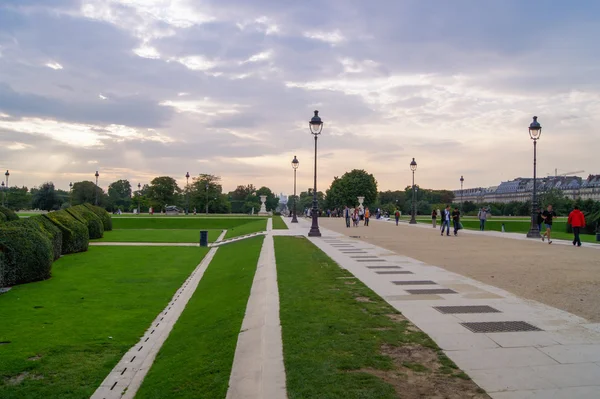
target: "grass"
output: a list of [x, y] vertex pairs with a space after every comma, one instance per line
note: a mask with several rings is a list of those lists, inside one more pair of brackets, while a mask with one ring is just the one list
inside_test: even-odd
[[243, 225], [262, 221], [266, 224], [266, 218], [196, 218], [176, 217], [170, 218], [161, 216], [153, 218], [113, 218], [113, 229], [197, 229], [216, 230], [229, 229]]
[[166, 218], [240, 218], [255, 219], [259, 217], [258, 215], [242, 214], [213, 214], [197, 213], [197, 215], [194, 215], [191, 213], [188, 215], [181, 213], [177, 215], [170, 215], [154, 213], [156, 214], [152, 215], [147, 213], [143, 213], [138, 215], [133, 213], [122, 213], [121, 215], [115, 214], [111, 214], [112, 217], [117, 218], [155, 218], [159, 217]]
[[137, 394], [135, 399], [156, 398], [225, 398], [227, 391], [234, 355], [263, 239], [262, 236], [227, 245], [219, 249], [200, 282], [197, 289], [161, 350]]
[[[0, 297], [0, 342], [11, 341], [0, 346], [0, 397], [4, 399], [45, 398], [59, 398], [64, 399], [89, 397], [118, 362], [124, 353], [137, 342], [152, 321], [207, 252], [205, 248], [91, 247], [89, 251], [60, 258], [53, 266], [53, 277], [49, 280], [17, 286]], [[15, 383], [21, 377], [22, 381]]]
[[[104, 238], [91, 241], [108, 242], [146, 242], [169, 243], [198, 243], [200, 238], [199, 230], [187, 229], [121, 229], [104, 232]], [[221, 230], [208, 230], [209, 236], [209, 242], [214, 242], [222, 232]]]
[[255, 232], [266, 231], [267, 219], [260, 219], [262, 220], [257, 220], [238, 226], [230, 228], [225, 235], [225, 239], [232, 238], [245, 235], [250, 234]]
[[[402, 317], [394, 309], [347, 271], [341, 268], [306, 239], [293, 237], [275, 237], [275, 246], [280, 296], [280, 313], [288, 394], [289, 399], [307, 398], [397, 398], [398, 394], [393, 386], [376, 376], [374, 370], [379, 372], [406, 373], [416, 371], [428, 374], [428, 378], [447, 378], [450, 382], [461, 373], [426, 334], [409, 328], [408, 321], [395, 322], [390, 315]], [[430, 366], [421, 365], [407, 359], [404, 367], [382, 352], [382, 347], [397, 348], [404, 345], [419, 346], [432, 353], [437, 369], [432, 371]]]
[[284, 221], [282, 216], [273, 216], [273, 229], [288, 229], [288, 228]]

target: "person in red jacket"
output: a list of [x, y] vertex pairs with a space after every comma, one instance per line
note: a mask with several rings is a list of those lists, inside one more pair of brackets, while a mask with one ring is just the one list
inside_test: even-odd
[[576, 246], [581, 247], [580, 232], [581, 228], [585, 227], [585, 219], [584, 214], [580, 211], [579, 206], [575, 205], [573, 211], [569, 214], [568, 218], [568, 222], [572, 227], [573, 232], [574, 236], [573, 245]]

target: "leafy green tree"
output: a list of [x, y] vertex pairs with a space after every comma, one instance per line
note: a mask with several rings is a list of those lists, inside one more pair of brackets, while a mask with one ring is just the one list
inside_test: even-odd
[[56, 191], [54, 184], [51, 182], [47, 182], [43, 184], [33, 192], [32, 205], [33, 208], [47, 211], [58, 210], [62, 203], [59, 198]]
[[327, 201], [326, 205], [330, 208], [338, 208], [346, 206], [354, 206], [358, 205], [358, 201], [357, 197], [361, 196], [365, 197], [364, 206], [371, 206], [377, 201], [377, 183], [373, 175], [363, 170], [356, 169], [345, 173], [341, 178], [335, 177], [330, 187], [326, 192]]
[[[228, 194], [228, 198], [231, 203], [231, 213], [246, 213], [250, 212], [246, 205], [247, 200], [252, 194], [256, 192], [256, 188], [251, 184], [245, 186], [241, 185], [239, 186], [233, 191]], [[252, 205], [249, 207], [252, 208]]]
[[176, 180], [174, 178], [167, 176], [161, 176], [153, 179], [150, 184], [147, 191], [147, 196], [151, 205], [155, 211], [162, 211], [166, 206], [175, 204], [177, 198], [177, 194], [181, 191], [177, 184]]
[[[219, 176], [208, 174], [201, 174], [198, 176], [193, 178], [190, 187], [190, 211], [196, 208], [197, 212], [212, 212], [220, 207], [216, 205], [220, 201], [221, 201], [222, 187], [220, 183], [221, 179]], [[211, 208], [211, 204], [215, 206]]]
[[[313, 201], [313, 194], [312, 189], [308, 189], [308, 191], [300, 193], [298, 201], [297, 210], [297, 214], [302, 214], [305, 209], [312, 209]], [[318, 190], [317, 195], [317, 199], [318, 209], [322, 210], [327, 209], [326, 206], [327, 205], [324, 193]]]
[[27, 209], [31, 209], [32, 205], [32, 196], [27, 187], [20, 187], [15, 186], [8, 189], [6, 195], [6, 207], [13, 210], [17, 211]]
[[71, 194], [73, 205], [76, 205], [86, 203], [95, 204], [96, 196], [97, 194], [98, 202], [98, 206], [105, 206], [106, 202], [106, 198], [104, 191], [93, 182], [89, 181], [74, 182]]
[[129, 209], [132, 203], [132, 188], [130, 182], [126, 180], [121, 179], [114, 182], [109, 185], [108, 190], [109, 207], [109, 211], [112, 211], [118, 209], [126, 210]]

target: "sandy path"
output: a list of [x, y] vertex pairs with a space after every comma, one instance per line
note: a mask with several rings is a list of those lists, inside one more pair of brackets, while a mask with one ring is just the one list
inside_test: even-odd
[[439, 229], [427, 229], [401, 224], [397, 226], [393, 223], [372, 221], [369, 227], [346, 228], [344, 220], [340, 218], [321, 218], [319, 222], [323, 227], [343, 234], [360, 236], [362, 240], [419, 260], [475, 279], [506, 290], [524, 298], [532, 299], [586, 318], [593, 322], [600, 322], [600, 253], [597, 249], [559, 245], [550, 245], [539, 242], [533, 242], [468, 234], [441, 237]]

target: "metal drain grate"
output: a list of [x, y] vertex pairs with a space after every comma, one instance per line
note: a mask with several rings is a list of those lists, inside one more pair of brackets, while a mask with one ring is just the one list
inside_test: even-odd
[[441, 294], [456, 294], [457, 292], [453, 290], [449, 289], [413, 289], [411, 290], [406, 290], [408, 293], [416, 295]]
[[523, 321], [504, 321], [500, 322], [471, 322], [459, 323], [466, 328], [475, 333], [491, 333], [514, 332], [543, 331], [539, 328]]
[[376, 271], [377, 274], [385, 275], [402, 274], [413, 274], [413, 272], [409, 271]]
[[433, 308], [440, 312], [444, 314], [465, 314], [488, 313], [501, 313], [501, 311], [486, 305], [480, 306], [437, 306]]
[[357, 262], [385, 262], [388, 260], [382, 259], [356, 259]]
[[412, 281], [394, 281], [391, 283], [398, 285], [436, 285], [438, 284], [433, 281], [429, 280], [416, 280]]
[[367, 266], [368, 269], [401, 269], [401, 267], [397, 266]]

